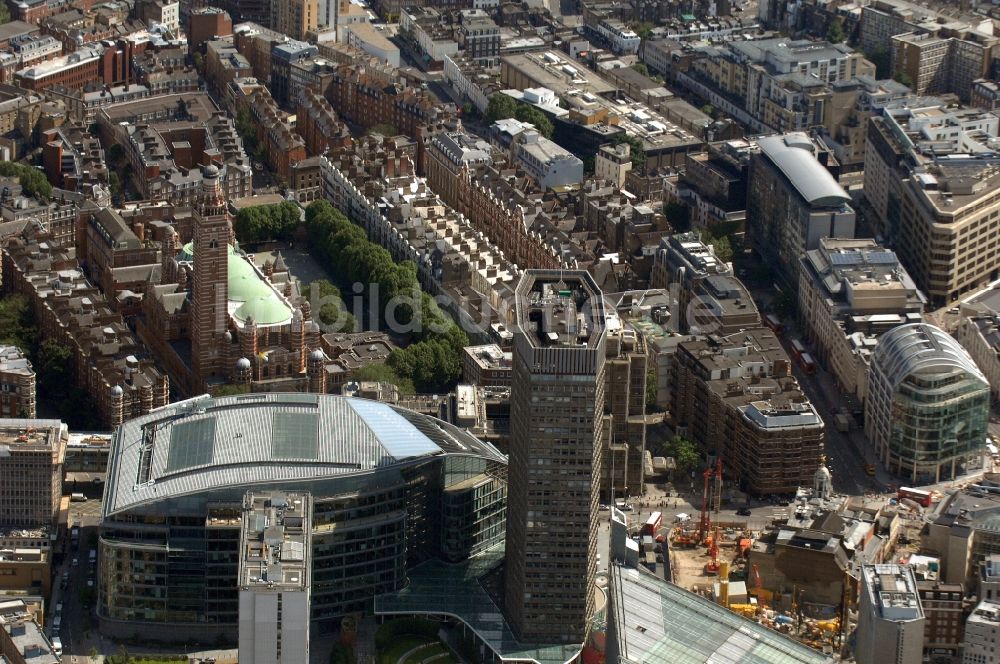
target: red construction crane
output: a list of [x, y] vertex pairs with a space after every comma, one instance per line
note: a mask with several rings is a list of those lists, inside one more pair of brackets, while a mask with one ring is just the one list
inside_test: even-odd
[[700, 517], [698, 533], [698, 542], [704, 542], [711, 527], [711, 520], [709, 510], [709, 504], [710, 484], [715, 472], [710, 467], [704, 471], [703, 476], [704, 483], [703, 488], [703, 500]]

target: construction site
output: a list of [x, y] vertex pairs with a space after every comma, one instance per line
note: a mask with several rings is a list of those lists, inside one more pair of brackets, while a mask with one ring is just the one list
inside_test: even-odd
[[844, 573], [840, 585], [843, 589], [838, 602], [822, 605], [803, 601], [803, 590], [793, 586], [790, 592], [780, 593], [767, 588], [776, 586], [762, 576], [761, 566], [752, 561], [751, 550], [766, 533], [751, 530], [743, 522], [726, 522], [717, 518], [721, 511], [723, 482], [721, 461], [704, 472], [702, 503], [699, 519], [675, 524], [669, 529], [669, 561], [671, 578], [675, 584], [699, 594], [743, 616], [789, 636], [811, 647], [830, 655], [840, 651], [846, 631], [841, 626], [850, 627], [850, 616], [846, 615], [856, 589], [852, 578]]

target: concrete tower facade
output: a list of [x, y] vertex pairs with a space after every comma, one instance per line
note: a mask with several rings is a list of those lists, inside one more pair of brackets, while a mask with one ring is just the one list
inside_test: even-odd
[[203, 198], [194, 215], [194, 244], [191, 325], [192, 365], [195, 388], [201, 389], [214, 380], [225, 380], [228, 376], [230, 368], [227, 364], [223, 339], [227, 327], [228, 313], [228, 256], [232, 233], [231, 222], [222, 193], [218, 168], [211, 164], [203, 169]]
[[596, 570], [598, 495], [601, 472], [602, 424], [604, 420], [606, 332], [603, 296], [591, 276], [584, 271], [528, 270], [517, 287], [512, 389], [504, 602], [509, 621], [523, 643], [582, 643], [594, 610], [594, 579]]

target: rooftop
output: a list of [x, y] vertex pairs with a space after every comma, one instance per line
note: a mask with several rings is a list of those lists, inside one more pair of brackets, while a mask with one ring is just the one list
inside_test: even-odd
[[31, 363], [22, 350], [16, 346], [8, 345], [0, 345], [0, 373], [16, 374], [21, 375], [34, 375]]
[[65, 424], [59, 420], [43, 419], [0, 419], [0, 451], [7, 451], [21, 449], [53, 449], [57, 447], [61, 439], [67, 435], [67, 429]]
[[985, 377], [965, 350], [955, 339], [936, 326], [925, 323], [916, 323], [896, 327], [882, 336], [873, 356], [875, 366], [881, 366], [884, 373], [889, 379], [893, 390], [911, 374], [941, 374], [959, 370], [966, 372], [970, 379], [978, 381], [985, 387], [988, 383]]
[[849, 196], [831, 174], [815, 157], [815, 145], [806, 133], [794, 132], [785, 135], [764, 137], [757, 140], [761, 151], [784, 175], [808, 204], [824, 207], [838, 207], [846, 204], [851, 200]]
[[444, 454], [479, 456], [501, 461], [505, 459], [495, 448], [444, 422], [403, 409], [368, 400], [316, 394], [261, 394], [216, 398], [206, 395], [172, 404], [123, 424], [114, 434], [103, 510], [107, 516], [162, 499], [226, 488], [270, 482], [327, 478], [339, 475], [363, 474], [386, 467]]
[[309, 559], [311, 552], [310, 536], [311, 500], [309, 494], [273, 493], [248, 493], [244, 500], [244, 504], [238, 584], [242, 589], [271, 590], [277, 591], [306, 589], [309, 585], [311, 573]]
[[729, 664], [778, 664], [809, 663], [818, 664], [831, 661], [818, 652], [726, 609], [719, 605], [642, 570], [628, 567], [612, 562], [609, 566], [611, 596], [610, 603], [615, 616], [609, 620], [609, 630], [614, 628], [621, 664], [643, 664], [721, 662]]
[[862, 566], [863, 587], [867, 590], [870, 603], [880, 619], [897, 622], [915, 620], [923, 618], [923, 612], [917, 592], [916, 580], [911, 567], [893, 564], [879, 564]]
[[516, 288], [517, 320], [531, 345], [535, 347], [584, 348], [594, 348], [599, 344], [605, 330], [605, 309], [601, 292], [590, 274], [581, 271], [543, 270], [527, 270]]
[[982, 600], [975, 608], [967, 620], [967, 624], [986, 624], [996, 627], [1000, 622], [1000, 602], [996, 602], [988, 600]]

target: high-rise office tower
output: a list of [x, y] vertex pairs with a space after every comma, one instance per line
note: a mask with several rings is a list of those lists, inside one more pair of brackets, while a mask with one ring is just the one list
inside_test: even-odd
[[923, 649], [925, 618], [918, 593], [916, 581], [912, 568], [894, 564], [880, 564], [862, 566], [855, 653], [858, 664], [881, 664], [886, 661], [904, 664], [921, 661]]
[[513, 365], [504, 601], [509, 620], [522, 641], [532, 643], [582, 642], [594, 608], [594, 579], [596, 568], [597, 514], [605, 388], [605, 310], [601, 292], [591, 276], [583, 271], [527, 270], [516, 289], [516, 329]]

